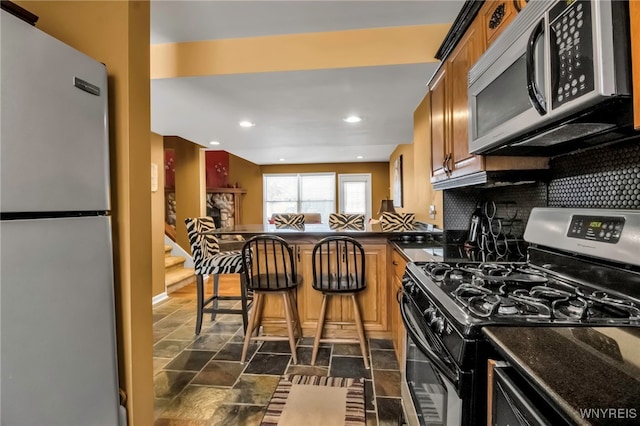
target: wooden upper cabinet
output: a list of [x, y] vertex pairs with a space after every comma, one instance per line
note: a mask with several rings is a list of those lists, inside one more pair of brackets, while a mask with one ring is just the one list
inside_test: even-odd
[[506, 0], [502, 1], [488, 0], [483, 4], [474, 20], [457, 43], [429, 84], [431, 95], [432, 177], [430, 182], [446, 184], [446, 179], [459, 177], [482, 171], [513, 170], [531, 170], [548, 168], [548, 157], [499, 157], [488, 155], [476, 155], [469, 153], [469, 116], [468, 93], [468, 72], [488, 47], [516, 16], [518, 11], [526, 4], [526, 0]]
[[469, 139], [468, 122], [469, 118], [468, 95], [468, 71], [484, 50], [484, 45], [478, 20], [468, 30], [447, 60], [447, 65], [449, 77], [450, 109], [450, 146], [449, 150], [450, 158], [448, 164], [453, 176], [469, 173], [483, 169], [483, 156], [469, 154]]
[[479, 13], [479, 19], [475, 19], [481, 23], [483, 34], [484, 32], [487, 48], [495, 39], [508, 25], [516, 16], [519, 8], [521, 9], [525, 2], [520, 0], [490, 0], [485, 2]]
[[446, 96], [447, 88], [446, 67], [444, 64], [433, 78], [430, 84], [431, 100], [431, 134], [432, 166], [432, 180], [439, 180], [448, 178], [445, 167], [445, 162], [448, 151], [447, 144], [447, 109]]

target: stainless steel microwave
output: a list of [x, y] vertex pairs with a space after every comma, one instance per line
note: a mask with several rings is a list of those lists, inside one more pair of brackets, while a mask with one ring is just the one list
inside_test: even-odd
[[471, 152], [517, 155], [547, 155], [560, 152], [570, 147], [579, 148], [585, 144], [616, 138], [615, 132], [623, 128], [630, 129], [632, 121], [628, 2], [617, 0], [565, 0], [559, 1], [531, 0], [505, 31], [471, 68], [468, 75], [469, 123], [469, 146]]

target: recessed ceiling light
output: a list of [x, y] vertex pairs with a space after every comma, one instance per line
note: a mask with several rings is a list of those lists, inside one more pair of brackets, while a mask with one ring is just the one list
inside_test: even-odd
[[362, 119], [361, 117], [357, 116], [348, 116], [343, 119], [343, 121], [350, 123], [356, 123], [361, 121]]
[[210, 141], [210, 145], [220, 145], [220, 142], [218, 141]]
[[359, 159], [363, 159], [364, 157], [361, 155], [359, 155], [355, 158]]
[[255, 126], [255, 124], [249, 121], [240, 121], [239, 124], [242, 127], [251, 127]]
[[279, 161], [284, 162], [285, 160], [285, 158], [280, 158]]

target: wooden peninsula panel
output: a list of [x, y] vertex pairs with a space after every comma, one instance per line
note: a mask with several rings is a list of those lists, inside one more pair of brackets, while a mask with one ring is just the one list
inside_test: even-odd
[[[365, 273], [367, 288], [356, 296], [361, 312], [367, 337], [380, 338], [389, 338], [387, 307], [388, 307], [387, 257], [387, 238], [361, 236], [356, 238], [364, 247], [366, 259], [365, 264]], [[312, 253], [314, 245], [320, 238], [287, 236], [281, 235], [293, 247], [296, 258], [297, 274], [302, 277], [302, 281], [297, 290], [297, 304], [304, 336], [311, 336], [315, 335], [322, 299], [322, 293], [313, 289]], [[354, 322], [353, 306], [347, 298], [334, 297], [329, 299], [327, 310], [326, 321], [339, 322]], [[326, 324], [324, 330], [324, 337], [356, 338], [357, 334], [353, 325], [332, 325]], [[284, 318], [283, 304], [273, 299], [264, 306], [263, 318], [268, 322]], [[264, 325], [265, 333], [281, 333], [286, 332], [284, 324]]]
[[[333, 235], [343, 235], [352, 237], [361, 243], [365, 251], [366, 261], [366, 278], [367, 288], [356, 296], [362, 314], [365, 331], [368, 338], [391, 338], [389, 315], [397, 303], [395, 299], [395, 291], [389, 290], [392, 283], [389, 278], [387, 263], [390, 259], [388, 252], [389, 241], [420, 236], [429, 238], [441, 235], [443, 231], [420, 226], [410, 231], [382, 231], [379, 224], [368, 224], [365, 230], [335, 230], [324, 224], [307, 224], [300, 229], [278, 228], [270, 224], [248, 224], [214, 230], [215, 235], [239, 235], [247, 239], [256, 235], [267, 234], [276, 235], [285, 239], [294, 251], [297, 274], [303, 279], [297, 290], [297, 304], [304, 336], [310, 337], [315, 335], [323, 294], [313, 289], [312, 253], [314, 245], [322, 238]], [[265, 306], [262, 315], [264, 332], [270, 333], [286, 334], [286, 324], [269, 324], [269, 322], [284, 319], [284, 308], [281, 301], [273, 298]], [[353, 307], [349, 300], [334, 297], [330, 299], [326, 317], [326, 321], [353, 321]], [[325, 325], [325, 337], [351, 338], [356, 336], [355, 327], [350, 325]]]

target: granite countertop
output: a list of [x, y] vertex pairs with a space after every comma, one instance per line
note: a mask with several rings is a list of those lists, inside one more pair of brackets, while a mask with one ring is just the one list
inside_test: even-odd
[[400, 231], [383, 231], [379, 224], [368, 224], [365, 230], [343, 229], [333, 229], [326, 224], [306, 224], [299, 228], [293, 227], [278, 227], [272, 224], [248, 224], [246, 225], [237, 225], [232, 227], [216, 229], [214, 233], [217, 235], [247, 235], [270, 234], [282, 236], [313, 236], [322, 237], [332, 235], [347, 235], [355, 237], [362, 236], [366, 237], [368, 236], [397, 237], [405, 235], [410, 236], [437, 234], [441, 233], [442, 231], [425, 227], [419, 226], [414, 230]]
[[443, 262], [443, 252], [444, 250], [441, 244], [432, 240], [427, 240], [423, 242], [410, 241], [394, 240], [392, 243], [394, 247], [399, 251], [408, 262]]
[[[486, 327], [482, 330], [506, 360], [541, 389], [568, 415], [578, 424], [585, 425], [640, 424], [640, 327], [496, 327]], [[607, 416], [601, 412], [599, 420], [591, 411], [591, 418], [585, 419], [584, 410], [603, 409], [609, 410]]]

